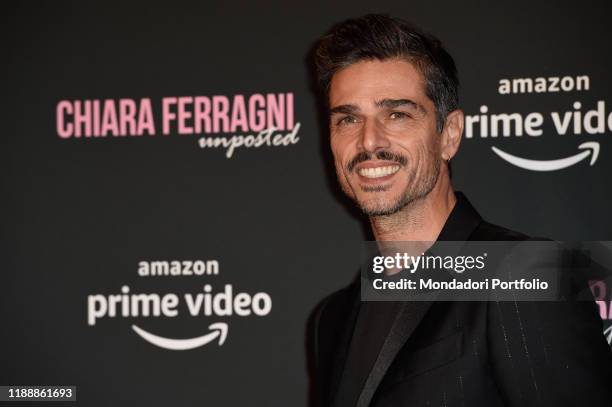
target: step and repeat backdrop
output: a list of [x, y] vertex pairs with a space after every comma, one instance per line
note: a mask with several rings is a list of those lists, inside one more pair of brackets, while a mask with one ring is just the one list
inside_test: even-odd
[[[6, 10], [2, 18], [3, 84], [1, 153], [2, 269], [0, 276], [0, 385], [76, 385], [78, 405], [217, 406], [307, 406], [309, 397], [306, 333], [312, 311], [324, 296], [348, 284], [356, 275], [360, 259], [355, 254], [368, 236], [367, 223], [339, 193], [330, 159], [325, 120], [313, 92], [311, 58], [314, 41], [338, 21], [372, 12], [383, 12], [409, 20], [438, 36], [456, 59], [461, 79], [461, 105], [467, 116], [461, 151], [452, 163], [455, 188], [464, 192], [487, 220], [530, 234], [566, 241], [612, 240], [612, 63], [608, 4], [575, 2], [424, 2], [360, 1], [266, 3], [234, 0], [225, 2], [99, 3], [25, 3]], [[606, 330], [612, 317], [611, 282], [604, 279], [591, 281]]]

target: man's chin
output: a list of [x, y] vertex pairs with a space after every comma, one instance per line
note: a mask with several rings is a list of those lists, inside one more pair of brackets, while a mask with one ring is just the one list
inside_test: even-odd
[[357, 203], [361, 210], [364, 214], [371, 217], [382, 216], [389, 216], [394, 214], [401, 210], [405, 206], [406, 205], [399, 201], [377, 201], [373, 202], [370, 200], [368, 201], [358, 201]]

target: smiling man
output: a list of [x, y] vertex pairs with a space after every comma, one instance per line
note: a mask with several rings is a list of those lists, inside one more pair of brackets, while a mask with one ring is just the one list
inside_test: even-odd
[[[419, 219], [437, 222], [402, 231], [410, 234], [411, 240], [434, 240], [455, 201], [446, 166], [442, 166], [442, 161], [448, 161], [457, 151], [463, 127], [463, 112], [454, 109], [446, 116], [446, 125], [436, 122], [436, 109], [432, 100], [426, 95], [421, 74], [413, 64], [401, 58], [393, 57], [383, 60], [364, 60], [350, 65], [336, 73], [331, 81], [329, 94], [331, 142], [338, 178], [344, 191], [359, 204], [362, 210], [371, 217], [375, 235], [380, 240], [388, 240], [389, 227], [381, 227], [393, 218], [400, 220], [404, 214], [415, 220]], [[405, 210], [407, 206], [419, 208], [419, 212]], [[449, 100], [451, 108], [456, 107], [456, 100]]]
[[[587, 302], [361, 302], [359, 281], [325, 299], [315, 317], [315, 377], [319, 404], [327, 406], [527, 406], [608, 405], [612, 402], [612, 362], [593, 303]], [[377, 242], [494, 241], [523, 241], [528, 237], [484, 221], [464, 195], [453, 190], [448, 162], [457, 154], [463, 130], [464, 116], [458, 105], [458, 78], [454, 61], [438, 40], [399, 20], [377, 14], [342, 22], [319, 41], [316, 54], [317, 75], [329, 109], [330, 143], [340, 188], [367, 214]]]

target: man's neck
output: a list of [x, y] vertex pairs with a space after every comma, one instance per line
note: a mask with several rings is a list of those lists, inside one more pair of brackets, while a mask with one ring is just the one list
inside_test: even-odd
[[371, 217], [370, 221], [376, 241], [413, 241], [432, 242], [436, 241], [446, 221], [456, 202], [456, 198], [450, 183], [443, 186], [437, 184], [426, 197], [413, 201], [395, 214], [387, 216]]

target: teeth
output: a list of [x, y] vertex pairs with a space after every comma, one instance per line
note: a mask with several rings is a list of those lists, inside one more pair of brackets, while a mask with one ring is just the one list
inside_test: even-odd
[[390, 166], [379, 167], [369, 168], [363, 168], [358, 171], [359, 175], [363, 176], [367, 178], [378, 178], [390, 175], [395, 173], [399, 170], [400, 166], [398, 165], [394, 165]]

